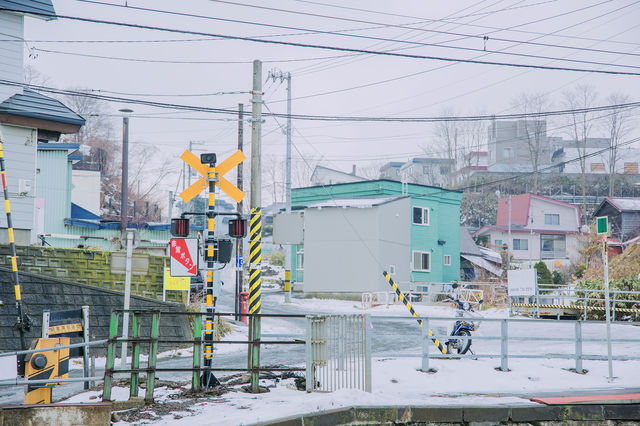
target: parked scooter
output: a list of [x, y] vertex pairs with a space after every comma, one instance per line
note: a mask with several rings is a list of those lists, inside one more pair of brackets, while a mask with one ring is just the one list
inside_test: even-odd
[[[447, 353], [465, 354], [470, 350], [472, 339], [457, 339], [453, 337], [446, 342]], [[451, 336], [461, 336], [470, 337], [472, 331], [476, 331], [478, 325], [474, 321], [470, 321], [465, 319], [466, 320], [457, 320], [450, 335]], [[475, 313], [471, 303], [462, 301], [447, 294], [447, 298], [448, 298], [455, 303], [456, 311], [456, 316], [462, 317], [467, 313], [471, 312]], [[478, 305], [483, 304], [482, 298], [478, 303]], [[457, 287], [454, 283], [454, 289]]]

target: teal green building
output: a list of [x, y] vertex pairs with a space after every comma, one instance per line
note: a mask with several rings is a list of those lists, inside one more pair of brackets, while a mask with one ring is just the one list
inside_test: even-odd
[[303, 283], [304, 293], [361, 293], [365, 291], [388, 291], [388, 285], [381, 274], [383, 270], [389, 271], [397, 282], [448, 282], [460, 279], [460, 214], [461, 192], [430, 186], [385, 180], [359, 182], [292, 189], [292, 204], [294, 212], [301, 213], [304, 218], [303, 243], [292, 247], [292, 282]]

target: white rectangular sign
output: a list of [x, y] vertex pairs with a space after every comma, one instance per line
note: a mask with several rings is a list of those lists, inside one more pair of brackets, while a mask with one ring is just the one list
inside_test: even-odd
[[290, 214], [282, 213], [274, 216], [273, 231], [273, 242], [276, 244], [303, 244], [303, 230], [304, 220], [302, 214]]
[[533, 296], [536, 294], [537, 276], [537, 271], [534, 269], [523, 269], [519, 270], [508, 270], [508, 294], [510, 297], [517, 296]]
[[198, 240], [195, 238], [173, 238], [170, 242], [170, 275], [174, 277], [179, 277], [196, 276], [198, 273]]

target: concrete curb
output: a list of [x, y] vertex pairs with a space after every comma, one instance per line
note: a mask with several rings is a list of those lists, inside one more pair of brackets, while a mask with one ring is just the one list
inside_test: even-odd
[[6, 405], [0, 406], [0, 426], [29, 425], [110, 425], [111, 415], [111, 403], [82, 403], [80, 404], [60, 404]]
[[255, 423], [255, 426], [271, 425], [284, 426], [368, 424], [395, 424], [430, 423], [467, 424], [477, 422], [496, 424], [503, 422], [525, 423], [530, 422], [546, 422], [562, 424], [588, 421], [594, 425], [601, 421], [603, 425], [608, 421], [637, 421], [640, 417], [640, 404], [596, 404], [594, 405], [531, 406], [510, 407], [506, 406], [447, 407], [437, 406], [411, 406], [351, 407], [297, 415], [275, 420]]

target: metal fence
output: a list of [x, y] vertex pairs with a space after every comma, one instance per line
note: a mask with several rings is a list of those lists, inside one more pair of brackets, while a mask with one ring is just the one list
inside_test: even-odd
[[369, 315], [328, 315], [326, 316], [307, 316], [306, 357], [306, 390], [329, 392], [344, 388], [356, 388], [364, 391], [371, 392], [371, 342], [367, 325], [371, 323]]
[[[496, 351], [487, 352], [481, 351], [471, 354], [443, 354], [436, 350], [428, 333], [430, 327], [435, 330], [434, 334], [440, 341], [445, 342], [451, 337], [441, 328], [433, 327], [434, 322], [441, 321], [453, 322], [463, 319], [478, 322], [478, 317], [436, 317], [404, 318], [389, 316], [376, 316], [375, 320], [402, 320], [414, 321], [420, 318], [423, 322], [421, 344], [421, 353], [405, 354], [376, 354], [376, 356], [403, 357], [418, 357], [422, 359], [421, 371], [429, 371], [429, 359], [472, 358], [472, 359], [487, 358], [500, 359], [500, 370], [509, 371], [509, 359], [535, 358], [544, 359], [574, 359], [576, 372], [584, 372], [582, 360], [607, 360], [607, 355], [592, 353], [585, 353], [582, 346], [586, 343], [596, 343], [605, 345], [607, 338], [583, 338], [583, 330], [584, 326], [595, 326], [602, 327], [602, 322], [576, 320], [559, 322], [555, 320], [512, 318], [481, 318], [482, 322], [493, 323], [499, 325], [499, 334], [488, 335], [456, 336], [456, 339], [478, 341], [494, 341], [500, 344], [490, 346]], [[517, 325], [523, 325], [528, 323], [543, 324], [554, 324], [554, 331], [546, 336], [524, 335], [510, 335], [510, 329]], [[635, 351], [631, 351], [630, 355], [613, 355], [611, 360], [640, 360], [640, 355]], [[624, 343], [632, 343], [640, 345], [640, 338], [611, 338], [612, 345]], [[516, 343], [524, 343], [527, 347], [527, 351], [520, 350], [516, 353], [510, 352], [509, 346]], [[541, 343], [552, 345], [555, 351], [540, 353]], [[557, 344], [564, 343], [569, 343], [572, 350], [563, 352], [558, 349]], [[573, 332], [564, 336], [561, 329], [567, 327], [571, 328], [573, 323]], [[631, 325], [640, 326], [640, 322], [627, 322]]]

